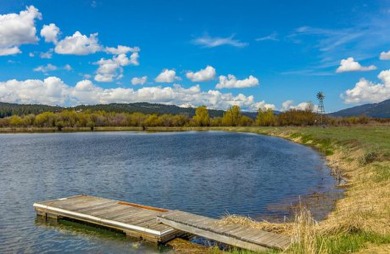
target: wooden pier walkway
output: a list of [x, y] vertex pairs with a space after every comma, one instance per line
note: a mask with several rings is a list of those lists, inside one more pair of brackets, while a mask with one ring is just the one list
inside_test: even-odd
[[37, 215], [53, 219], [68, 218], [122, 231], [128, 236], [145, 239], [145, 240], [157, 243], [164, 243], [185, 233], [203, 237], [237, 247], [257, 251], [262, 251], [270, 248], [277, 249], [286, 249], [290, 243], [289, 237], [260, 230], [237, 225], [221, 225], [218, 220], [181, 211], [164, 209], [120, 201], [85, 195], [78, 195], [70, 197], [34, 203], [34, 207], [36, 211]]
[[176, 229], [195, 235], [237, 247], [254, 251], [265, 251], [270, 249], [279, 249], [284, 250], [290, 245], [291, 241], [290, 237], [257, 229], [250, 228], [240, 225], [229, 225], [221, 224], [220, 220], [210, 218], [185, 212], [175, 210], [170, 212], [165, 213], [158, 216], [157, 220], [162, 223]]

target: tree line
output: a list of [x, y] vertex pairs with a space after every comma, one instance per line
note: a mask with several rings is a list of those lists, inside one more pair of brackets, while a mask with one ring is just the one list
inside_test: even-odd
[[53, 112], [49, 111], [36, 114], [16, 115], [0, 118], [0, 127], [33, 127], [56, 128], [60, 130], [65, 127], [75, 128], [86, 127], [92, 130], [96, 127], [111, 127], [115, 126], [122, 127], [140, 127], [144, 128], [151, 127], [185, 127], [228, 126], [307, 126], [324, 124], [331, 125], [340, 125], [363, 124], [369, 123], [370, 119], [364, 116], [360, 117], [337, 118], [326, 116], [320, 116], [314, 112], [309, 108], [305, 110], [292, 109], [275, 115], [273, 109], [258, 109], [257, 118], [253, 119], [243, 114], [239, 106], [232, 106], [224, 113], [222, 117], [210, 117], [209, 112], [206, 106], [198, 106], [195, 111], [193, 118], [183, 114], [147, 114], [136, 112], [132, 113], [124, 112], [113, 112], [84, 110], [64, 110], [57, 112]]

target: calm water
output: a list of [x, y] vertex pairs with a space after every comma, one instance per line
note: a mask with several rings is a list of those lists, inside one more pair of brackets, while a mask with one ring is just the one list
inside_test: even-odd
[[[91, 253], [146, 253], [162, 251], [146, 245], [132, 242], [117, 236], [68, 225], [50, 226], [37, 221], [32, 204], [37, 201], [68, 196], [82, 193], [172, 209], [178, 209], [212, 217], [218, 217], [227, 213], [247, 215], [254, 217], [276, 213], [266, 210], [268, 206], [279, 202], [315, 191], [320, 192], [329, 190], [335, 183], [321, 157], [312, 149], [277, 138], [256, 135], [216, 132], [154, 133], [107, 132], [103, 133], [6, 134], [0, 135], [0, 253], [76, 252]], [[278, 211], [276, 215], [285, 216], [284, 212]]]

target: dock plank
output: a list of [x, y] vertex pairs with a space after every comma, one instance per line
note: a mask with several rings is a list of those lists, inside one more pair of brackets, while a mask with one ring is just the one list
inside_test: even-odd
[[289, 244], [289, 237], [256, 229], [248, 229], [247, 227], [240, 225], [218, 225], [217, 220], [198, 215], [188, 213], [179, 211], [175, 211], [159, 215], [157, 220], [164, 224], [183, 231], [225, 243], [230, 245], [255, 251], [263, 251], [268, 248], [282, 249], [283, 250], [287, 248]]

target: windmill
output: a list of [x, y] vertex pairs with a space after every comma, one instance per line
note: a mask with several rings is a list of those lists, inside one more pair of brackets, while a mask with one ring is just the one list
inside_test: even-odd
[[322, 126], [323, 122], [323, 114], [325, 114], [324, 101], [325, 97], [324, 93], [320, 91], [320, 92], [317, 93], [317, 98], [319, 102], [317, 112], [320, 116], [320, 123]]

